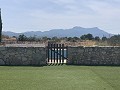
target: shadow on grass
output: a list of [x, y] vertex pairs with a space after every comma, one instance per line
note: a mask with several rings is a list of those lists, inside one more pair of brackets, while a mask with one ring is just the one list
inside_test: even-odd
[[87, 66], [96, 67], [100, 67], [101, 65], [101, 67], [105, 66], [110, 67], [120, 67], [120, 65], [103, 65], [105, 64], [97, 65], [92, 65], [92, 64], [90, 65], [84, 64], [85, 65], [81, 64], [77, 65], [79, 64], [66, 64], [60, 63], [62, 64], [58, 63], [54, 64], [50, 63], [52, 64], [40, 65], [0, 65], [1, 66], [14, 67], [39, 67], [52, 66]]
[[90, 65], [84, 64], [85, 65], [81, 64], [77, 65], [79, 64], [65, 64], [68, 66], [91, 66], [92, 67], [97, 66], [95, 67], [100, 66], [98, 67], [102, 66], [101, 67], [105, 66], [110, 67], [120, 67], [120, 65], [103, 65], [105, 64], [97, 65], [92, 65], [92, 64]]
[[40, 65], [42, 66], [38, 65], [0, 65], [0, 66], [11, 67], [43, 67], [48, 65]]

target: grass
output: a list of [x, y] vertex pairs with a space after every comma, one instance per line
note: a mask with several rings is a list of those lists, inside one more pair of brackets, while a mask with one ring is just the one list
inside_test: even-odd
[[120, 88], [120, 67], [100, 66], [54, 66], [36, 67], [19, 67], [11, 66], [13, 67], [5, 66], [0, 66], [0, 90], [119, 90]]

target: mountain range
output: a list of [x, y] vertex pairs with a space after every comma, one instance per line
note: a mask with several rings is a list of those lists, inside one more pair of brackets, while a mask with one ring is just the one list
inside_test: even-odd
[[28, 37], [31, 36], [44, 37], [44, 36], [51, 37], [57, 36], [58, 37], [80, 37], [82, 35], [90, 33], [91, 34], [95, 37], [96, 36], [103, 37], [104, 36], [109, 37], [113, 35], [114, 34], [111, 34], [107, 32], [105, 32], [105, 31], [100, 29], [97, 27], [90, 28], [86, 28], [75, 26], [77, 27], [75, 27], [68, 29], [54, 29], [47, 31], [41, 32], [43, 31], [28, 31], [30, 32], [17, 33], [9, 31], [3, 31], [3, 35], [7, 35], [11, 37], [13, 36], [17, 36], [17, 37], [22, 34], [23, 34]]

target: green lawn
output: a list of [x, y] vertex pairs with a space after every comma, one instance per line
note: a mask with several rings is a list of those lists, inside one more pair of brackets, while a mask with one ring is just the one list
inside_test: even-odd
[[0, 66], [0, 90], [120, 90], [120, 67], [101, 66], [54, 66], [36, 67], [14, 67], [4, 66]]

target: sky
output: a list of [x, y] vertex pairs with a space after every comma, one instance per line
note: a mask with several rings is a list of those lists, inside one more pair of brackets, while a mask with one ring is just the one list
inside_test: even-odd
[[115, 34], [120, 34], [120, 0], [0, 0], [0, 7], [2, 10], [3, 32], [4, 31], [22, 32], [31, 31], [47, 31], [53, 29], [68, 29], [73, 27], [78, 26], [86, 28], [98, 27], [99, 28], [106, 31], [107, 32]]

